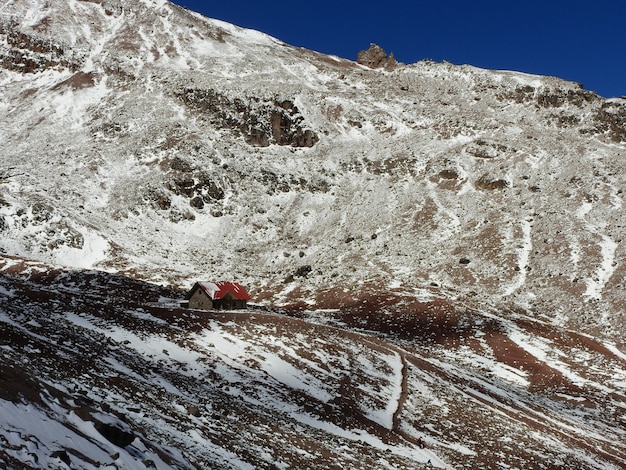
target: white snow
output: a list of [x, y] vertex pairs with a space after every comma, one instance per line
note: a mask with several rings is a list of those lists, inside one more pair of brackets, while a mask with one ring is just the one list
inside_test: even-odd
[[109, 243], [99, 235], [90, 231], [85, 233], [84, 240], [82, 248], [75, 248], [66, 246], [60, 247], [56, 254], [56, 259], [59, 260], [59, 264], [79, 268], [90, 268], [97, 265], [107, 257], [107, 253], [110, 248]]
[[601, 264], [598, 267], [594, 278], [588, 279], [586, 280], [587, 288], [584, 294], [587, 297], [593, 299], [600, 299], [602, 296], [602, 291], [614, 272], [617, 264], [615, 261], [615, 252], [619, 244], [606, 235], [602, 235], [602, 241], [598, 243], [601, 252], [602, 258]]
[[521, 246], [518, 250], [518, 257], [517, 266], [519, 267], [519, 271], [513, 283], [509, 286], [507, 288], [504, 295], [509, 295], [523, 287], [526, 280], [528, 263], [529, 263], [530, 255], [532, 248], [532, 223], [527, 220], [523, 220], [521, 223], [523, 237], [520, 244]]
[[398, 404], [402, 393], [403, 371], [404, 367], [400, 355], [396, 352], [391, 352], [391, 354], [382, 354], [376, 357], [377, 361], [384, 361], [391, 372], [383, 371], [380, 365], [372, 363], [366, 356], [359, 356], [358, 359], [360, 364], [369, 375], [377, 378], [377, 389], [365, 386], [361, 386], [367, 391], [369, 396], [379, 397], [385, 405], [384, 408], [373, 408], [367, 403], [362, 403], [361, 408], [367, 417], [373, 421], [382, 425], [388, 429], [393, 429], [393, 417], [398, 408]]
[[[3, 451], [31, 468], [64, 468], [62, 461], [57, 457], [53, 457], [54, 452], [67, 448], [76, 451], [70, 455], [73, 462], [85, 468], [89, 467], [93, 461], [98, 461], [103, 465], [145, 470], [145, 466], [141, 459], [137, 459], [126, 449], [122, 449], [108, 442], [94, 427], [93, 423], [84, 421], [72, 412], [60, 420], [51, 418], [45, 411], [29, 404], [17, 404], [0, 399], [0, 434], [9, 440], [9, 447]], [[168, 469], [168, 465], [160, 459], [158, 455], [152, 452], [146, 452], [143, 458], [152, 460], [158, 469]], [[86, 456], [88, 460], [83, 460], [81, 456]], [[37, 429], [36, 435], [31, 434]]]
[[204, 348], [210, 347], [212, 352], [224, 360], [226, 364], [235, 369], [249, 369], [245, 364], [248, 358], [258, 363], [257, 367], [274, 380], [292, 389], [305, 391], [311, 396], [326, 403], [333, 398], [324, 385], [318, 378], [295, 367], [277, 355], [272, 353], [265, 347], [254, 346], [226, 332], [215, 322], [211, 322], [210, 329], [206, 331], [196, 340], [197, 344]]
[[2, 285], [0, 285], [0, 295], [2, 295], [8, 297], [14, 297], [15, 295], [15, 291], [11, 289], [9, 289]]

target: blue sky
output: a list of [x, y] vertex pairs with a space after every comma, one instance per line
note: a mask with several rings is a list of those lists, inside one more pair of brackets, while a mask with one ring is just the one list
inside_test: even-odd
[[606, 97], [626, 96], [626, 0], [529, 0], [495, 0], [363, 1], [321, 0], [316, 2], [240, 0], [219, 1], [173, 0], [178, 4], [208, 16], [269, 34], [289, 44], [355, 60], [359, 50], [366, 49], [372, 41], [395, 55], [400, 62], [411, 63], [427, 58], [437, 61], [445, 60], [457, 64], [467, 64], [490, 69], [504, 69], [558, 77], [582, 83], [584, 87]]

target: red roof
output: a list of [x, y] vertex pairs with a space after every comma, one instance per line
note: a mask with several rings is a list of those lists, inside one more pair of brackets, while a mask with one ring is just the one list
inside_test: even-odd
[[198, 288], [202, 289], [212, 300], [216, 300], [224, 298], [229, 292], [234, 299], [247, 301], [251, 299], [245, 288], [239, 284], [234, 282], [227, 282], [223, 281], [211, 282], [202, 281], [196, 283], [190, 291], [190, 295]]

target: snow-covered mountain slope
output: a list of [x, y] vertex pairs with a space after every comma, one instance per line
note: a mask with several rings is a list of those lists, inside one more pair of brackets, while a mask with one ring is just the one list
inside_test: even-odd
[[[17, 258], [4, 258], [0, 280], [0, 418], [0, 463], [3, 468], [393, 468], [418, 468], [430, 461], [435, 468], [622, 468], [626, 461], [626, 358], [614, 345], [521, 316], [506, 321], [488, 313], [468, 312], [454, 316], [440, 304], [421, 304], [406, 298], [403, 306], [378, 305], [375, 316], [360, 305], [339, 311], [294, 316], [257, 309], [238, 313], [211, 313], [167, 307], [167, 302], [181, 293], [97, 271], [63, 271]], [[429, 312], [427, 322], [419, 310]]]
[[236, 278], [274, 299], [304, 299], [314, 303], [316, 294], [333, 286], [358, 290], [369, 283], [411, 294], [459, 299], [473, 305], [515, 305], [563, 325], [583, 323], [594, 331], [622, 336], [606, 326], [622, 326], [624, 305], [622, 198], [626, 133], [626, 103], [622, 100], [605, 100], [573, 83], [550, 78], [425, 62], [397, 67], [391, 71], [369, 69], [352, 62], [291, 47], [260, 33], [209, 20], [162, 1], [47, 2], [16, 0], [2, 5], [1, 133], [2, 137], [2, 247], [7, 252], [72, 266], [129, 271], [145, 278], [186, 285], [196, 278]]
[[[379, 69], [293, 47], [269, 36], [203, 17], [161, 0], [10, 0], [0, 4], [0, 250], [3, 265], [0, 294], [3, 383], [22, 383], [21, 390], [1, 389], [3, 460], [16, 468], [98, 462], [119, 466], [230, 467], [312, 466], [413, 468], [429, 459], [438, 466], [489, 468], [504, 464], [519, 468], [620, 468], [625, 462], [624, 331], [624, 229], [622, 214], [626, 148], [626, 99], [605, 100], [577, 84], [553, 78], [424, 61], [409, 65], [390, 63]], [[287, 316], [258, 311], [248, 315], [201, 318], [195, 313], [150, 306], [140, 296], [183, 295], [154, 285], [189, 287], [195, 280], [234, 280], [246, 285], [256, 304], [282, 307]], [[139, 438], [125, 446], [110, 446], [94, 428], [106, 429], [106, 420], [123, 420]], [[29, 427], [48, 422], [50, 432], [43, 437]], [[235, 408], [235, 424], [215, 417]], [[430, 444], [426, 453], [414, 441], [423, 434]], [[70, 437], [61, 443], [53, 437], [64, 428]], [[26, 416], [38, 416], [19, 428]], [[70, 366], [84, 358], [82, 369]]]

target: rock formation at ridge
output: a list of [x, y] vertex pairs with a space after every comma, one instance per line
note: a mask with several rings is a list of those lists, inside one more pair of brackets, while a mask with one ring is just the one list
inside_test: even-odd
[[372, 43], [369, 48], [370, 49], [360, 51], [357, 56], [357, 63], [372, 68], [383, 68], [387, 70], [393, 70], [397, 64], [397, 62], [393, 53], [387, 54], [384, 49], [377, 45]]

